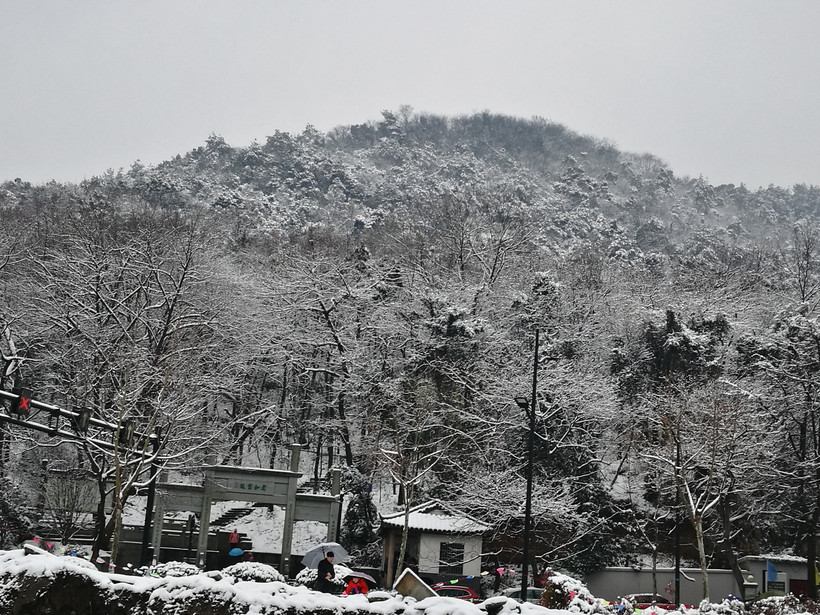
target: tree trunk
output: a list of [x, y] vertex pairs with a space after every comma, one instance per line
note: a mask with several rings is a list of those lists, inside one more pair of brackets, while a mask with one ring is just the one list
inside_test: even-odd
[[91, 560], [95, 564], [101, 550], [105, 549], [108, 545], [106, 535], [106, 517], [105, 510], [106, 488], [105, 481], [98, 482], [99, 500], [95, 514], [95, 518], [94, 522], [95, 528], [95, 535], [92, 547]]
[[709, 587], [706, 556], [704, 542], [702, 518], [700, 514], [696, 514], [694, 517], [694, 522], [699, 560], [700, 566], [701, 568], [703, 599], [709, 599]]
[[657, 556], [658, 552], [656, 544], [653, 544], [652, 555], [652, 580], [653, 594], [656, 595], [658, 594], [657, 574]]
[[720, 502], [720, 514], [722, 522], [722, 537], [718, 544], [727, 560], [732, 571], [735, 581], [740, 592], [740, 598], [745, 601], [745, 582], [746, 580], [738, 563], [731, 539], [731, 506], [724, 495]]
[[323, 438], [320, 432], [317, 437], [316, 444], [314, 459], [314, 468], [313, 475], [314, 489], [314, 493], [318, 493], [319, 480], [319, 476], [321, 460], [322, 442]]
[[[345, 397], [345, 393], [343, 390], [339, 392], [338, 399], [338, 412], [341, 423], [340, 433], [344, 447], [346, 466], [353, 467], [353, 456], [348, 423], [346, 418]], [[346, 377], [345, 382], [350, 381]]]
[[8, 428], [6, 423], [2, 422], [0, 425], [0, 477], [4, 477], [6, 475], [5, 471], [8, 464], [9, 451], [8, 440]]
[[[409, 522], [410, 508], [409, 504], [405, 504], [404, 517], [404, 522], [402, 530], [402, 536], [401, 543], [397, 565], [399, 569], [403, 570], [405, 566], [406, 554], [409, 530]], [[397, 569], [396, 573], [400, 575], [400, 570]]]
[[111, 525], [113, 525], [112, 532], [110, 564], [116, 564], [119, 548], [119, 542], [122, 526], [122, 506], [119, 497], [115, 497], [116, 502], [115, 502], [112, 513]]

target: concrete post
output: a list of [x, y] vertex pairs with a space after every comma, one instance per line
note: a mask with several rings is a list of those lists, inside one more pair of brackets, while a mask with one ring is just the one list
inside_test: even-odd
[[206, 563], [210, 519], [210, 513], [212, 501], [212, 487], [214, 479], [214, 471], [210, 469], [206, 471], [200, 519], [200, 526], [198, 538], [197, 557], [197, 565], [204, 570]]
[[[288, 481], [287, 500], [285, 508], [285, 512], [281, 552], [281, 558], [280, 571], [285, 577], [290, 577], [291, 556], [293, 533], [293, 528], [295, 521], [296, 498], [297, 488], [297, 476], [291, 476]], [[291, 448], [290, 471], [295, 473], [299, 473], [299, 461], [301, 449], [301, 445], [293, 445]]]
[[338, 540], [339, 529], [340, 525], [341, 505], [341, 469], [333, 469], [331, 475], [331, 495], [336, 496], [337, 499], [331, 503], [328, 522], [327, 539], [328, 542], [334, 542]]
[[160, 555], [162, 534], [164, 521], [165, 502], [162, 496], [156, 499], [153, 516], [153, 534], [152, 538], [153, 552], [151, 560], [154, 566], [158, 563]]

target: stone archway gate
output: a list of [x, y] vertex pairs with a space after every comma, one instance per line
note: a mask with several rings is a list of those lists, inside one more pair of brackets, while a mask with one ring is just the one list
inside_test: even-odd
[[205, 568], [211, 507], [213, 501], [241, 501], [275, 505], [285, 508], [285, 513], [281, 551], [281, 568], [287, 576], [290, 566], [294, 522], [303, 520], [323, 522], [328, 526], [327, 541], [335, 541], [337, 537], [340, 505], [340, 470], [333, 470], [331, 495], [297, 493], [297, 479], [303, 475], [298, 471], [300, 446], [293, 446], [291, 453], [291, 470], [278, 470], [227, 466], [206, 466], [203, 486], [159, 482], [157, 492], [153, 523], [153, 564], [158, 563], [165, 512], [193, 512], [199, 516], [200, 522], [197, 551], [197, 563], [201, 568]]

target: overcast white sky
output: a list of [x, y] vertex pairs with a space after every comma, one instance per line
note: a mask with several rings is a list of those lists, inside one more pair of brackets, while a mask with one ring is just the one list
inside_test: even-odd
[[203, 144], [210, 132], [222, 135], [230, 145], [243, 146], [281, 130], [298, 134], [308, 123], [321, 130], [379, 119], [381, 110], [410, 104], [415, 110], [452, 116], [484, 111], [529, 118], [536, 116], [558, 122], [577, 132], [608, 139], [624, 151], [649, 152], [669, 163], [677, 175], [704, 176], [713, 183], [744, 183], [749, 187], [803, 183], [820, 185], [820, 2], [814, 0], [359, 0], [0, 0], [0, 179], [75, 181], [140, 160], [151, 165]]

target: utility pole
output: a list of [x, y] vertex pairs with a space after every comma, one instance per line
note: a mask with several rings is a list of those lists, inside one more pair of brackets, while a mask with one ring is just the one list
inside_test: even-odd
[[515, 401], [521, 408], [527, 411], [528, 417], [528, 435], [526, 481], [525, 514], [522, 552], [523, 550], [521, 600], [525, 601], [527, 596], [529, 569], [529, 559], [531, 523], [533, 474], [534, 438], [537, 398], [537, 380], [539, 355], [539, 330], [535, 330], [532, 390], [530, 401], [523, 397], [516, 397]]
[[156, 437], [152, 442], [152, 449], [153, 459], [149, 470], [151, 474], [149, 480], [144, 519], [141, 550], [141, 566], [145, 566], [150, 565], [152, 558], [150, 543], [156, 488], [160, 468], [157, 462], [157, 455], [160, 448], [161, 432], [158, 427], [156, 430]]
[[680, 586], [681, 541], [680, 537], [681, 525], [681, 499], [680, 482], [678, 478], [680, 470], [681, 459], [680, 450], [680, 442], [676, 442], [676, 482], [675, 542], [675, 559], [674, 582], [674, 588], [675, 606], [681, 605]]

